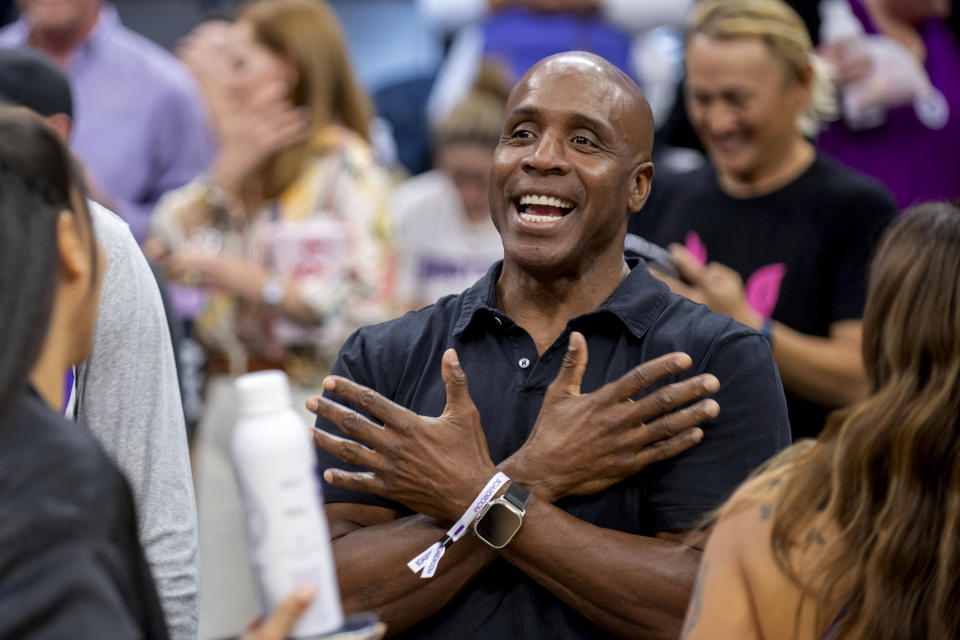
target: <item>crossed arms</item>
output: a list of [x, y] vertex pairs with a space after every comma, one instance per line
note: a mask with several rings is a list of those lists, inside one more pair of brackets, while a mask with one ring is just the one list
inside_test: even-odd
[[[681, 372], [693, 364], [688, 355], [673, 353], [636, 367], [621, 378], [589, 394], [580, 394], [580, 383], [588, 360], [584, 336], [574, 332], [560, 372], [548, 389], [535, 425], [525, 444], [498, 466], [491, 461], [478, 411], [468, 393], [466, 377], [452, 349], [445, 353], [441, 364], [447, 399], [444, 412], [437, 418], [419, 416], [367, 388], [340, 377], [327, 378], [324, 387], [380, 421], [382, 427], [350, 409], [322, 397], [311, 398], [309, 408], [339, 427], [352, 441], [319, 430], [314, 433], [317, 445], [346, 463], [366, 468], [366, 473], [326, 469], [324, 478], [333, 485], [381, 496], [416, 511], [410, 517], [383, 507], [346, 503], [327, 505], [345, 610], [376, 609], [394, 634], [439, 611], [499, 555], [593, 623], [621, 637], [677, 638], [695, 575], [699, 553], [672, 541], [668, 532], [652, 538], [601, 528], [575, 518], [552, 504], [563, 497], [598, 493], [654, 462], [674, 456], [698, 443], [703, 434], [695, 425], [714, 418], [720, 409], [714, 400], [696, 400], [717, 390], [719, 381], [709, 373], [665, 386], [633, 403], [629, 399], [661, 379]], [[436, 541], [463, 512], [498, 468], [534, 494], [518, 535], [499, 553], [468, 535], [448, 549], [434, 578], [423, 581], [408, 570], [405, 563]]]

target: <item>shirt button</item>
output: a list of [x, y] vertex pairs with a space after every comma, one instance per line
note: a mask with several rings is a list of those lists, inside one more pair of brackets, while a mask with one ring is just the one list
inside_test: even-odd
[[519, 367], [523, 369], [525, 369], [529, 367], [530, 363], [529, 359], [525, 358], [521, 358], [518, 363]]
[[502, 324], [502, 320], [498, 317], [496, 317], [495, 316], [494, 321], [497, 326], [502, 328], [503, 322]]

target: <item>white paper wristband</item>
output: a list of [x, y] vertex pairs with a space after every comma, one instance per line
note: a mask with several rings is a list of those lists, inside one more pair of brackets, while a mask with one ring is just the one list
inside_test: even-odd
[[460, 518], [439, 540], [406, 564], [415, 573], [421, 572], [420, 578], [431, 578], [435, 573], [438, 564], [448, 547], [463, 536], [467, 531], [470, 525], [484, 507], [504, 484], [509, 481], [509, 477], [501, 471], [494, 475]]

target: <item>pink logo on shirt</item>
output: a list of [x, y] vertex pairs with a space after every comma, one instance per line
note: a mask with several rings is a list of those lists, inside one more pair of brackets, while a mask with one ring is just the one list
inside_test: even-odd
[[[786, 265], [782, 263], [773, 263], [760, 268], [747, 278], [745, 285], [745, 296], [750, 307], [759, 313], [765, 318], [770, 318], [779, 298], [781, 284], [786, 272]], [[696, 232], [690, 231], [686, 236], [686, 247], [699, 263], [703, 265], [707, 263], [707, 247]]]

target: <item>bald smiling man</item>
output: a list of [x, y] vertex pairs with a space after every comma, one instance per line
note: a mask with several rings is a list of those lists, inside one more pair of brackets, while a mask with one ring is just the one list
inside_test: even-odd
[[490, 208], [504, 245], [504, 259], [469, 290], [391, 322], [361, 329], [346, 342], [322, 396], [307, 403], [318, 415], [315, 437], [324, 471], [324, 493], [345, 610], [377, 610], [392, 634], [413, 638], [677, 638], [700, 554], [675, 542], [676, 536], [718, 505], [753, 468], [791, 441], [782, 389], [766, 342], [757, 332], [671, 293], [638, 262], [626, 262], [622, 251], [628, 215], [642, 207], [651, 187], [653, 124], [649, 106], [636, 84], [609, 63], [588, 53], [564, 53], [540, 61], [514, 87], [491, 175]]

